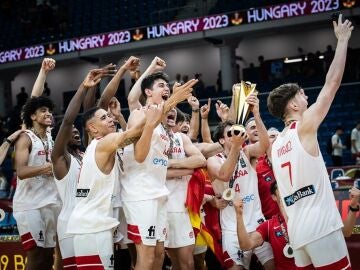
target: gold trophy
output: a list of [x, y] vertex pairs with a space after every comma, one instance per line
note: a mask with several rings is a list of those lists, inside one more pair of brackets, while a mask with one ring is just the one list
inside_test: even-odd
[[[232, 136], [232, 130], [235, 136], [246, 132], [245, 129], [244, 124], [248, 117], [251, 109], [250, 105], [246, 102], [246, 98], [253, 93], [257, 94], [259, 92], [255, 89], [257, 85], [250, 82], [242, 81], [234, 86], [234, 106], [236, 114], [235, 123], [227, 132], [227, 136], [230, 137]], [[232, 188], [233, 183], [230, 183], [235, 179], [231, 179], [229, 184], [229, 188], [225, 189], [222, 195], [222, 198], [227, 201], [232, 205], [232, 201], [235, 196], [234, 192]]]
[[258, 93], [256, 89], [255, 90], [256, 85], [248, 81], [241, 81], [240, 83], [235, 85], [234, 88], [234, 106], [236, 114], [235, 123], [228, 131], [229, 135], [233, 129], [235, 135], [238, 135], [245, 132], [245, 129], [244, 124], [248, 117], [250, 112], [250, 107], [248, 103], [247, 104], [246, 99], [250, 94], [254, 93], [256, 94]]

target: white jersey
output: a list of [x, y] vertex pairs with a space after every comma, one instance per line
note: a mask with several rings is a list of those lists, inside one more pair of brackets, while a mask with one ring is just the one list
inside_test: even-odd
[[129, 145], [124, 148], [124, 166], [125, 176], [121, 181], [121, 197], [123, 201], [136, 201], [153, 199], [168, 195], [168, 191], [165, 185], [168, 160], [167, 152], [168, 153], [170, 145], [170, 140], [162, 124], [159, 124], [154, 130], [152, 135], [150, 149], [146, 159], [141, 163], [137, 162], [134, 157], [134, 144]]
[[109, 174], [104, 174], [98, 167], [95, 158], [95, 152], [99, 139], [93, 139], [90, 144], [89, 144], [83, 157], [83, 162], [77, 187], [76, 196], [76, 205], [69, 219], [67, 230], [67, 233], [74, 234], [82, 234], [99, 232], [111, 229], [115, 227], [119, 224], [118, 220], [113, 217], [113, 207], [112, 200], [115, 187], [115, 181], [119, 180], [118, 160], [116, 157], [114, 166]]
[[[243, 217], [246, 230], [249, 232], [255, 231], [259, 224], [265, 221], [264, 217], [261, 210], [261, 204], [258, 192], [258, 183], [256, 171], [252, 167], [243, 150], [241, 150], [239, 159], [232, 176], [229, 182], [224, 182], [226, 188], [231, 188], [235, 195], [233, 200], [242, 200], [244, 204]], [[237, 228], [236, 213], [231, 201], [224, 209], [220, 210], [220, 219], [222, 231], [227, 231], [236, 232]], [[219, 154], [217, 155], [224, 163], [226, 159], [223, 154]]]
[[[166, 186], [169, 191], [168, 202], [167, 206], [168, 212], [187, 212], [185, 205], [186, 200], [188, 183], [190, 176], [179, 177], [170, 179], [167, 179]], [[172, 159], [181, 159], [186, 157], [184, 148], [182, 138], [180, 133], [175, 133], [173, 139], [173, 146], [171, 150], [170, 148]]]
[[68, 172], [63, 179], [58, 179], [57, 180], [55, 176], [55, 182], [62, 202], [62, 206], [61, 211], [58, 218], [58, 223], [63, 225], [58, 227], [58, 233], [59, 239], [63, 239], [72, 236], [67, 234], [66, 235], [67, 224], [70, 216], [75, 206], [76, 191], [77, 185], [77, 180], [78, 182], [81, 167], [81, 163], [72, 155], [69, 156], [71, 157], [70, 166]]
[[114, 192], [112, 198], [112, 204], [114, 208], [122, 207], [121, 194], [121, 188], [120, 179], [123, 179], [124, 175], [123, 160], [123, 149], [118, 149], [116, 152], [116, 158], [118, 161], [118, 173], [119, 177], [116, 182], [115, 180]]
[[272, 149], [272, 164], [274, 173], [277, 180], [279, 192], [283, 200], [284, 207], [288, 218], [288, 227], [290, 242], [295, 249], [318, 239], [344, 226], [337, 208], [326, 168], [320, 151], [317, 157], [311, 155], [305, 151], [298, 136], [297, 125], [298, 122], [293, 122], [290, 126], [288, 130], [279, 135], [273, 144]]
[[[21, 179], [17, 178], [17, 185], [13, 201], [13, 211], [21, 211], [37, 209], [50, 204], [60, 204], [60, 200], [54, 179], [52, 176], [39, 175], [31, 178]], [[44, 145], [40, 138], [34, 134], [31, 130], [26, 130], [25, 134], [27, 134], [31, 141], [31, 150], [28, 161], [27, 166], [39, 166], [44, 165], [47, 161], [46, 159], [50, 157], [53, 146], [53, 142], [50, 133], [46, 133], [47, 138], [48, 152], [47, 154]]]

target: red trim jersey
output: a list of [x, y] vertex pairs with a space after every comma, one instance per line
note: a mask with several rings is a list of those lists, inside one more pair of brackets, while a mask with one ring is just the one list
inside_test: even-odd
[[275, 177], [269, 161], [266, 155], [265, 155], [258, 158], [256, 169], [258, 180], [258, 188], [261, 204], [262, 212], [266, 219], [270, 219], [274, 215], [278, 214], [280, 211], [277, 203], [272, 199], [270, 190], [271, 184], [275, 181]]
[[311, 156], [303, 147], [298, 135], [297, 122], [293, 122], [288, 129], [279, 134], [272, 147], [272, 161], [273, 169], [278, 185], [278, 189], [280, 193], [288, 219], [287, 223], [290, 242], [293, 248], [297, 249], [307, 244], [317, 240], [335, 231], [340, 229], [343, 225], [335, 200], [324, 161], [318, 146], [318, 156]]
[[285, 240], [283, 232], [281, 228], [280, 222], [283, 222], [285, 228], [287, 231], [287, 227], [283, 217], [279, 214], [272, 216], [272, 218], [261, 224], [257, 227], [256, 231], [261, 234], [262, 238], [265, 242], [269, 242], [272, 247], [274, 255], [275, 267], [277, 270], [293, 270], [300, 269], [295, 264], [294, 258], [288, 258], [284, 256], [283, 251], [286, 244], [286, 240]]

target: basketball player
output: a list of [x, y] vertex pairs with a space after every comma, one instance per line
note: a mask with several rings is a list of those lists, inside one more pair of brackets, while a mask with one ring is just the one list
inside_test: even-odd
[[[188, 136], [180, 132], [173, 133], [173, 131], [168, 130], [169, 137], [171, 141], [168, 165], [166, 185], [169, 191], [167, 207], [168, 223], [168, 234], [166, 243], [167, 251], [170, 257], [174, 269], [190, 270], [194, 268], [193, 254], [195, 241], [195, 237], [188, 212], [185, 206], [188, 182], [193, 171], [193, 169], [206, 166], [206, 160], [199, 150], [193, 144]], [[176, 127], [176, 110], [172, 109], [166, 116], [166, 128], [169, 129]]]
[[[113, 229], [119, 224], [118, 220], [113, 217], [113, 207], [111, 202], [115, 187], [115, 181], [119, 181], [118, 168], [119, 164], [116, 154], [117, 149], [131, 143], [140, 136], [144, 122], [141, 122], [124, 132], [120, 133], [115, 133], [115, 126], [113, 120], [105, 110], [95, 107], [84, 113], [83, 118], [85, 128], [91, 140], [83, 157], [81, 170], [76, 193], [76, 205], [68, 221], [67, 233], [74, 234], [74, 248], [76, 259], [77, 268], [101, 266], [107, 269], [113, 268]], [[162, 106], [157, 107], [151, 107], [146, 110], [146, 124], [151, 125], [158, 123], [162, 112]]]
[[76, 270], [75, 256], [73, 242], [73, 235], [66, 234], [67, 223], [71, 213], [75, 205], [75, 199], [77, 182], [81, 167], [83, 153], [78, 149], [81, 145], [80, 134], [78, 130], [73, 124], [81, 107], [78, 105], [82, 103], [88, 89], [97, 85], [103, 76], [113, 75], [113, 72], [107, 70], [97, 69], [89, 72], [83, 82], [70, 102], [66, 111], [62, 122], [57, 134], [51, 158], [53, 165], [53, 170], [56, 183], [62, 203], [61, 211], [58, 218], [57, 231], [62, 258], [64, 268], [71, 270], [72, 269]]
[[55, 246], [57, 218], [61, 207], [59, 198], [52, 172], [52, 165], [50, 161], [50, 157], [53, 146], [53, 142], [50, 134], [46, 129], [52, 125], [52, 114], [53, 104], [50, 99], [43, 97], [34, 97], [27, 101], [23, 108], [23, 120], [27, 129], [25, 132], [21, 133], [15, 145], [15, 160], [17, 175], [17, 186], [13, 201], [14, 216], [16, 220], [21, 238], [22, 243], [27, 255], [27, 269], [52, 269], [53, 261], [53, 249]]
[[[163, 125], [145, 125], [144, 129], [140, 138], [134, 145], [127, 146], [124, 150], [124, 169], [126, 176], [121, 181], [122, 188], [121, 193], [125, 215], [128, 225], [128, 238], [136, 243], [137, 259], [135, 269], [161, 269], [164, 255], [164, 242], [166, 235], [166, 216], [167, 212], [166, 205], [168, 191], [165, 185], [170, 141], [167, 131]], [[182, 85], [174, 84], [173, 93], [171, 97], [167, 77], [164, 73], [158, 72], [150, 75], [144, 78], [140, 77], [137, 83], [141, 80], [141, 92], [147, 97], [146, 106], [156, 106], [166, 100], [165, 105], [169, 108], [168, 104], [172, 103], [173, 107], [180, 101], [190, 96], [191, 88], [197, 81], [191, 80]], [[134, 109], [131, 113], [128, 122], [129, 129], [144, 117], [144, 111], [140, 109]], [[184, 93], [183, 98], [173, 103], [172, 100], [182, 92]], [[136, 96], [140, 96], [137, 92]], [[135, 103], [139, 104], [137, 100]]]
[[273, 143], [271, 155], [273, 168], [288, 219], [288, 231], [291, 245], [294, 250], [295, 262], [298, 267], [312, 267], [326, 269], [351, 269], [346, 244], [341, 229], [343, 224], [337, 208], [327, 172], [319, 147], [317, 139], [317, 130], [327, 113], [329, 109], [341, 82], [345, 66], [348, 42], [354, 27], [349, 20], [342, 21], [342, 15], [340, 15], [337, 22], [333, 22], [335, 35], [337, 39], [337, 45], [334, 57], [326, 77], [325, 83], [315, 103], [307, 109], [308, 101], [303, 89], [296, 84], [284, 84], [270, 92], [268, 99], [268, 107], [271, 114], [283, 120], [286, 127]]
[[[208, 159], [207, 166], [210, 176], [213, 181], [223, 182], [225, 189], [229, 188], [234, 196], [225, 208], [220, 210], [220, 220], [222, 231], [222, 237], [223, 251], [228, 253], [234, 264], [230, 269], [249, 269], [252, 252], [240, 250], [236, 230], [236, 216], [232, 201], [238, 199], [242, 199], [248, 212], [245, 222], [248, 231], [254, 231], [258, 225], [264, 221], [264, 217], [261, 211], [261, 207], [257, 185], [257, 178], [255, 170], [249, 161], [253, 158], [256, 158], [263, 154], [269, 146], [269, 142], [266, 129], [261, 119], [259, 111], [259, 101], [255, 94], [251, 94], [247, 99], [248, 104], [252, 106], [252, 110], [256, 124], [259, 137], [259, 141], [253, 144], [248, 145], [243, 149], [243, 145], [248, 136], [246, 132], [240, 133], [237, 137], [230, 129], [233, 123], [230, 121], [226, 121], [220, 124], [214, 136], [216, 141], [220, 142], [224, 148], [224, 152]], [[267, 242], [263, 246], [254, 250], [254, 252], [266, 269], [274, 269], [273, 260], [273, 254], [270, 246]]]

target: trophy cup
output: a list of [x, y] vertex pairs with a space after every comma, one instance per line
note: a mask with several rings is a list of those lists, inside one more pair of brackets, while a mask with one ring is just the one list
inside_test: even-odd
[[255, 90], [256, 84], [249, 82], [241, 81], [240, 83], [235, 85], [234, 88], [234, 105], [236, 116], [235, 120], [235, 124], [228, 130], [228, 135], [230, 135], [232, 130], [233, 130], [235, 135], [238, 135], [245, 132], [244, 122], [247, 120], [250, 111], [250, 107], [249, 105], [246, 101], [246, 99], [249, 95], [253, 93], [257, 94], [258, 93], [256, 89]]
[[[256, 85], [250, 82], [242, 81], [234, 86], [234, 106], [236, 114], [235, 123], [227, 132], [227, 136], [230, 137], [232, 136], [232, 130], [235, 136], [246, 132], [245, 129], [244, 124], [248, 117], [251, 109], [250, 105], [246, 102], [246, 98], [253, 93], [258, 94], [257, 90], [255, 89]], [[225, 189], [222, 195], [223, 199], [231, 203], [235, 196], [234, 192], [232, 188], [231, 180], [230, 179], [229, 188]]]

